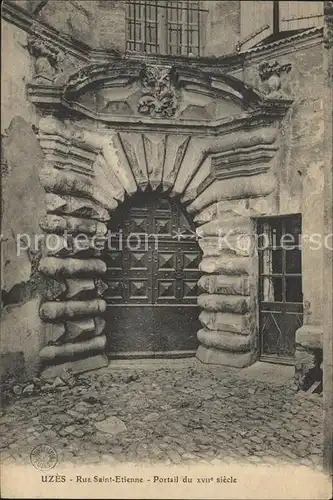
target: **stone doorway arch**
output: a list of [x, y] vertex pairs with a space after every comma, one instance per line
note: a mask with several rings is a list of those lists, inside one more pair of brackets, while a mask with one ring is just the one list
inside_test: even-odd
[[198, 346], [197, 333], [200, 327], [199, 316], [197, 283], [200, 277], [199, 264], [201, 260], [201, 252], [198, 242], [194, 223], [177, 200], [173, 200], [165, 193], [150, 190], [129, 199], [118, 207], [108, 225], [109, 236], [102, 257], [108, 266], [104, 279], [108, 287], [104, 295], [107, 306], [105, 315], [106, 323], [105, 333], [107, 338], [106, 351], [109, 358], [177, 357], [194, 356]]
[[[226, 75], [208, 75], [193, 68], [148, 67], [137, 61], [120, 61], [110, 64], [92, 65], [61, 81], [50, 85], [33, 83], [28, 86], [30, 98], [45, 112], [39, 123], [39, 140], [45, 155], [45, 165], [39, 176], [46, 193], [46, 215], [41, 218], [40, 225], [46, 235], [56, 235], [60, 244], [55, 248], [45, 248], [39, 269], [49, 280], [49, 288], [40, 306], [40, 315], [45, 323], [45, 345], [39, 355], [46, 374], [61, 371], [64, 365], [78, 371], [104, 365], [107, 361], [104, 355], [106, 342], [104, 313], [106, 308], [103, 277], [107, 267], [94, 243], [105, 235], [108, 222], [119, 204], [136, 193], [157, 189], [182, 203], [196, 222], [201, 255], [198, 303], [202, 327], [198, 332], [199, 345], [196, 356], [202, 361], [242, 367], [254, 362], [257, 355], [256, 257], [252, 243], [255, 236], [255, 218], [275, 211], [275, 197], [278, 141], [280, 121], [291, 101], [264, 98], [238, 80]], [[83, 233], [88, 243], [86, 248], [81, 247], [75, 236]]]

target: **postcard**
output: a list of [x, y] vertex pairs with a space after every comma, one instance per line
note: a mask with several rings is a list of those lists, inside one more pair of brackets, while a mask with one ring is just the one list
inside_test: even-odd
[[329, 500], [332, 496], [333, 409], [332, 340], [332, 220], [332, 46], [333, 2], [108, 0], [5, 0], [2, 4], [1, 197], [1, 410], [0, 414], [1, 490], [3, 498], [144, 499], [298, 499]]

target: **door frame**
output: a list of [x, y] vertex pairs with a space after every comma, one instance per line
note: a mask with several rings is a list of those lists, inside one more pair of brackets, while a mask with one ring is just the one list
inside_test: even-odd
[[[286, 286], [285, 281], [285, 277], [289, 275], [286, 271], [285, 259], [282, 255], [281, 269], [282, 285], [282, 301], [263, 301], [261, 297], [262, 291], [262, 276], [266, 274], [262, 272], [262, 255], [258, 243], [258, 237], [260, 233], [260, 229], [265, 222], [276, 221], [281, 220], [281, 224], [282, 234], [288, 234], [284, 232], [285, 226], [285, 221], [289, 219], [298, 218], [300, 223], [300, 238], [302, 234], [302, 213], [295, 213], [293, 214], [284, 214], [263, 216], [256, 218], [256, 253], [257, 259], [256, 263], [257, 287], [256, 297], [257, 299], [257, 307], [259, 351], [259, 361], [269, 362], [277, 364], [294, 365], [295, 363], [294, 356], [280, 356], [276, 354], [268, 354], [263, 352], [263, 340], [264, 333], [262, 330], [262, 312], [270, 312], [278, 314], [288, 314], [286, 309], [290, 309], [289, 314], [298, 315], [302, 315], [301, 323], [297, 328], [301, 326], [303, 322], [303, 302], [287, 302], [285, 299]], [[302, 259], [302, 245], [300, 240], [300, 244], [294, 246], [299, 246], [301, 253], [301, 264], [300, 273], [290, 273], [291, 276], [296, 275], [301, 278], [301, 288], [303, 284]], [[268, 305], [264, 311], [262, 307], [263, 302]], [[282, 306], [274, 308], [274, 304], [278, 304]]]

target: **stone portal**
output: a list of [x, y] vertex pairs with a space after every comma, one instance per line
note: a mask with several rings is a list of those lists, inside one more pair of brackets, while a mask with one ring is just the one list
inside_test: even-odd
[[[104, 352], [112, 352], [112, 331], [126, 330], [128, 315], [123, 314], [133, 297], [139, 303], [150, 297], [150, 306], [168, 308], [176, 303], [188, 311], [187, 321], [179, 324], [193, 331], [197, 316], [188, 312], [194, 310], [196, 293], [201, 327], [197, 325], [197, 339], [178, 344], [177, 351], [193, 351], [198, 340], [197, 357], [204, 362], [242, 367], [252, 363], [258, 355], [257, 264], [253, 243], [255, 235], [254, 217], [274, 214], [279, 124], [290, 104], [289, 100], [265, 98], [236, 79], [227, 75], [212, 75], [190, 67], [149, 67], [139, 61], [116, 60], [111, 63], [87, 66], [76, 73], [50, 83], [33, 82], [27, 86], [31, 100], [48, 113], [39, 122], [39, 140], [45, 155], [45, 164], [39, 176], [46, 193], [46, 214], [39, 223], [46, 235], [56, 235], [59, 245], [45, 248], [39, 269], [51, 283], [40, 307], [40, 315], [45, 324], [45, 345], [39, 354], [46, 373], [56, 374], [65, 365], [77, 371], [104, 365], [107, 361]], [[127, 267], [127, 291], [122, 292], [128, 303], [119, 308], [110, 294], [110, 264], [104, 260], [101, 248], [95, 245], [96, 239], [106, 237], [109, 222], [113, 224], [118, 210], [139, 193], [144, 199], [150, 191], [171, 200], [169, 211], [179, 204], [194, 220], [201, 250], [200, 264], [198, 248], [168, 250], [166, 242], [161, 254], [150, 254], [155, 260], [148, 275], [157, 274], [150, 291], [144, 288], [143, 269]], [[169, 332], [174, 331], [169, 319], [169, 329], [164, 341], [165, 351], [173, 352], [177, 339]], [[77, 234], [86, 236], [87, 246], [83, 249], [78, 241]], [[119, 344], [113, 355], [128, 351], [129, 347]], [[158, 347], [141, 343], [140, 351]], [[198, 265], [201, 275], [196, 288]], [[174, 258], [172, 270], [166, 268]], [[156, 213], [163, 208], [155, 206]]]

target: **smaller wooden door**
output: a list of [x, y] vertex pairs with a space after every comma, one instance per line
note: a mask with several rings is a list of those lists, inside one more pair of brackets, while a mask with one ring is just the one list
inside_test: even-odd
[[303, 305], [301, 259], [301, 217], [297, 215], [280, 217], [260, 219], [258, 225], [259, 280], [259, 311], [261, 350], [260, 360], [282, 363], [292, 364], [295, 350], [295, 332], [303, 323]]

